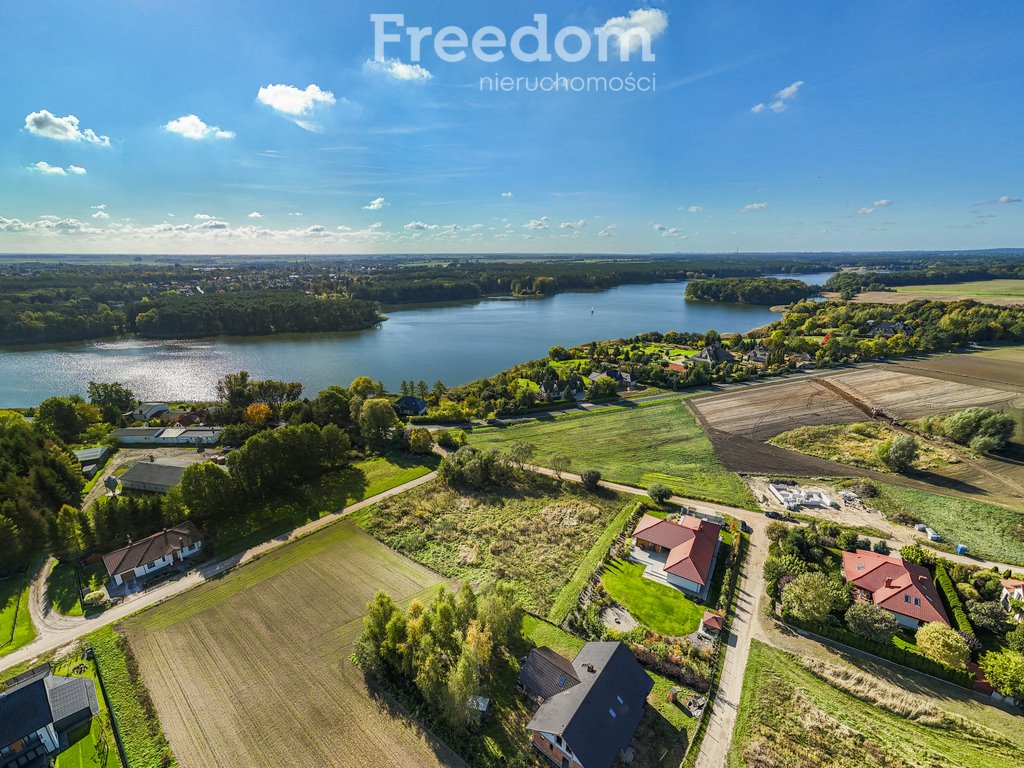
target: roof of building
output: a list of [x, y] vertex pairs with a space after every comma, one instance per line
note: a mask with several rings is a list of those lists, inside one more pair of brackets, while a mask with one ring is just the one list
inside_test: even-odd
[[723, 617], [710, 611], [706, 610], [704, 613], [702, 620], [702, 624], [710, 629], [721, 630], [724, 625], [724, 621]]
[[185, 470], [183, 465], [175, 463], [165, 463], [158, 460], [153, 462], [145, 461], [138, 462], [119, 477], [123, 485], [126, 482], [165, 486], [169, 488], [175, 486], [180, 482]]
[[77, 450], [73, 452], [77, 460], [84, 465], [91, 464], [95, 464], [102, 460], [111, 450], [108, 446], [96, 446]]
[[546, 699], [578, 684], [580, 681], [571, 662], [548, 647], [539, 647], [531, 650], [520, 670], [517, 684], [534, 694]]
[[628, 746], [642, 717], [647, 696], [653, 688], [653, 682], [626, 646], [618, 642], [588, 642], [572, 662], [580, 683], [546, 700], [538, 709], [528, 726], [532, 730], [561, 735], [580, 763], [588, 768], [610, 768], [620, 752]]
[[845, 580], [870, 593], [875, 604], [893, 612], [924, 622], [939, 622], [950, 625], [929, 572], [925, 567], [906, 561], [897, 556], [886, 555], [864, 550], [855, 552], [843, 552], [843, 568]]
[[49, 664], [43, 664], [9, 681], [7, 690], [0, 694], [0, 749], [52, 723], [56, 725], [58, 732], [66, 722], [77, 720], [86, 710], [93, 716], [99, 711], [94, 682], [88, 678], [53, 676]]
[[140, 565], [152, 562], [180, 549], [202, 540], [202, 534], [192, 521], [186, 522], [159, 532], [114, 551], [103, 555], [103, 562], [111, 576], [136, 568]]
[[723, 347], [719, 342], [705, 348], [689, 359], [716, 364], [720, 364], [735, 361], [735, 356]]
[[115, 429], [112, 433], [115, 438], [122, 437], [155, 437], [161, 433], [164, 429], [163, 427], [128, 427]]
[[420, 398], [412, 396], [402, 396], [396, 400], [395, 404], [400, 408], [405, 408], [419, 410], [427, 409], [428, 404], [426, 401]]
[[664, 569], [668, 573], [701, 585], [706, 584], [711, 576], [711, 570], [721, 529], [720, 525], [690, 515], [682, 516], [678, 522], [658, 518], [645, 513], [634, 530], [633, 536], [669, 550]]
[[1012, 592], [1018, 590], [1024, 590], [1024, 580], [1010, 579], [1003, 579], [1001, 582], [1002, 586], [1007, 590]]
[[94, 683], [91, 679], [78, 677], [73, 678], [54, 676], [48, 676], [44, 680], [53, 721], [59, 731], [69, 722], [77, 720], [85, 710], [89, 710], [91, 716], [98, 713], [98, 702]]

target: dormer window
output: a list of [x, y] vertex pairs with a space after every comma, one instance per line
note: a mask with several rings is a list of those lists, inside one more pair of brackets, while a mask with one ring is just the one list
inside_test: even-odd
[[620, 694], [615, 697], [620, 705], [624, 705], [624, 701]]
[[609, 709], [609, 714], [614, 720], [617, 716], [617, 714], [614, 709]]

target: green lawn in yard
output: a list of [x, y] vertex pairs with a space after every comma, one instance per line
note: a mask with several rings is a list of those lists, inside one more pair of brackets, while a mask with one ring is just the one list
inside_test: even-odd
[[47, 578], [47, 590], [51, 608], [59, 613], [71, 616], [83, 616], [83, 607], [80, 599], [79, 584], [73, 563], [61, 561], [54, 566]]
[[36, 635], [35, 629], [32, 623], [28, 604], [29, 598], [29, 574], [25, 573], [12, 575], [0, 581], [0, 657], [11, 653], [32, 641]]
[[440, 458], [433, 454], [418, 456], [397, 453], [359, 461], [345, 469], [325, 475], [286, 498], [277, 498], [255, 508], [246, 516], [232, 521], [218, 531], [214, 542], [218, 556], [230, 555], [329, 514], [337, 512], [347, 506], [386, 491], [427, 474], [435, 468]]
[[88, 677], [95, 682], [99, 711], [89, 723], [72, 730], [69, 734], [69, 748], [57, 756], [55, 768], [120, 768], [121, 764], [107, 707], [100, 689], [94, 662], [83, 660], [76, 656], [54, 665], [53, 674], [61, 676]]
[[887, 515], [903, 512], [913, 514], [940, 534], [949, 545], [967, 544], [969, 554], [981, 558], [1024, 566], [1024, 514], [1004, 507], [963, 498], [946, 496], [884, 483], [875, 483], [880, 494], [869, 502]]
[[617, 559], [610, 562], [602, 574], [602, 583], [609, 596], [628, 610], [636, 619], [660, 634], [672, 636], [688, 635], [697, 629], [705, 609], [686, 597], [680, 590], [644, 578], [644, 565], [621, 559]]
[[526, 441], [537, 446], [536, 463], [549, 465], [553, 454], [565, 454], [572, 458], [572, 471], [579, 472], [588, 468], [599, 469], [606, 479], [646, 488], [656, 483], [664, 484], [680, 495], [756, 510], [752, 495], [739, 476], [726, 470], [719, 461], [711, 444], [682, 400], [665, 400], [612, 409], [595, 413], [572, 413], [510, 427], [473, 429], [468, 435], [470, 443], [481, 448], [503, 448], [513, 441]]
[[[843, 691], [816, 675], [795, 656], [753, 640], [746, 669], [736, 725], [727, 764], [728, 768], [755, 766], [759, 768], [891, 768], [895, 766], [921, 768], [1019, 768], [1024, 732], [1013, 715], [972, 698], [970, 693], [939, 684], [935, 689], [917, 679], [891, 678], [883, 667], [857, 661], [857, 668], [836, 658], [827, 665], [846, 671]], [[863, 669], [871, 691], [855, 676]]]

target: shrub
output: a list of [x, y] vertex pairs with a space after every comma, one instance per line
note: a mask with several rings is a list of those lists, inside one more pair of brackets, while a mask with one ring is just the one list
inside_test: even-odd
[[790, 615], [807, 622], [820, 623], [826, 621], [833, 612], [842, 610], [849, 604], [850, 596], [844, 585], [825, 574], [815, 572], [802, 574], [793, 579], [782, 591], [783, 616]]
[[593, 469], [586, 469], [581, 474], [581, 480], [583, 487], [589, 491], [596, 491], [598, 488], [602, 477], [600, 471]]
[[892, 613], [872, 603], [862, 602], [855, 602], [847, 611], [845, 615], [846, 623], [851, 632], [864, 638], [886, 643], [891, 642], [899, 628], [898, 622]]
[[660, 505], [663, 504], [669, 500], [673, 494], [671, 489], [664, 485], [659, 483], [655, 483], [648, 488], [648, 496], [656, 503]]
[[877, 452], [880, 460], [892, 471], [898, 473], [903, 473], [911, 468], [918, 453], [918, 447], [917, 440], [910, 435], [898, 434], [880, 445]]
[[925, 657], [951, 668], [960, 669], [964, 667], [969, 658], [970, 651], [966, 641], [954, 630], [940, 622], [928, 622], [917, 631], [916, 640], [919, 649]]
[[411, 452], [419, 454], [425, 454], [432, 452], [433, 443], [433, 439], [428, 429], [420, 427], [414, 427], [409, 432], [408, 440]]
[[974, 631], [963, 605], [945, 568], [942, 564], [937, 564], [935, 571], [935, 581], [952, 615], [954, 624], [959, 631], [973, 635]]

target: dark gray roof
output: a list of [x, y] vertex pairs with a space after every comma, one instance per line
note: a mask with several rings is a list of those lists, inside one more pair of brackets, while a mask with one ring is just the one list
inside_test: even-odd
[[172, 487], [180, 482], [185, 470], [184, 466], [169, 463], [141, 461], [135, 464], [120, 477], [122, 484], [130, 482], [151, 484]]
[[43, 665], [15, 679], [4, 693], [0, 693], [0, 749], [52, 723], [52, 717], [44, 679], [50, 673], [49, 665]]
[[404, 409], [420, 411], [424, 410], [428, 407], [428, 403], [424, 400], [413, 396], [402, 396], [395, 403], [400, 409]]
[[735, 356], [719, 344], [716, 343], [703, 349], [690, 359], [693, 360], [715, 364], [720, 364], [735, 361]]
[[548, 647], [539, 647], [531, 650], [521, 668], [517, 683], [531, 693], [546, 699], [576, 685], [580, 682], [572, 663]]
[[114, 429], [112, 433], [115, 438], [124, 437], [156, 437], [159, 433], [163, 431], [164, 427], [129, 427], [125, 428]]
[[84, 465], [91, 464], [95, 464], [99, 462], [112, 450], [106, 446], [96, 446], [74, 451], [74, 455], [79, 462]]
[[642, 717], [647, 696], [653, 688], [653, 682], [626, 646], [618, 642], [590, 642], [585, 645], [572, 664], [581, 683], [546, 700], [538, 709], [529, 725], [529, 729], [561, 735], [580, 763], [588, 768], [610, 768], [620, 752], [628, 746]]
[[91, 679], [50, 676], [43, 681], [47, 690], [52, 717], [56, 731], [60, 732], [98, 713], [98, 703], [95, 686]]

